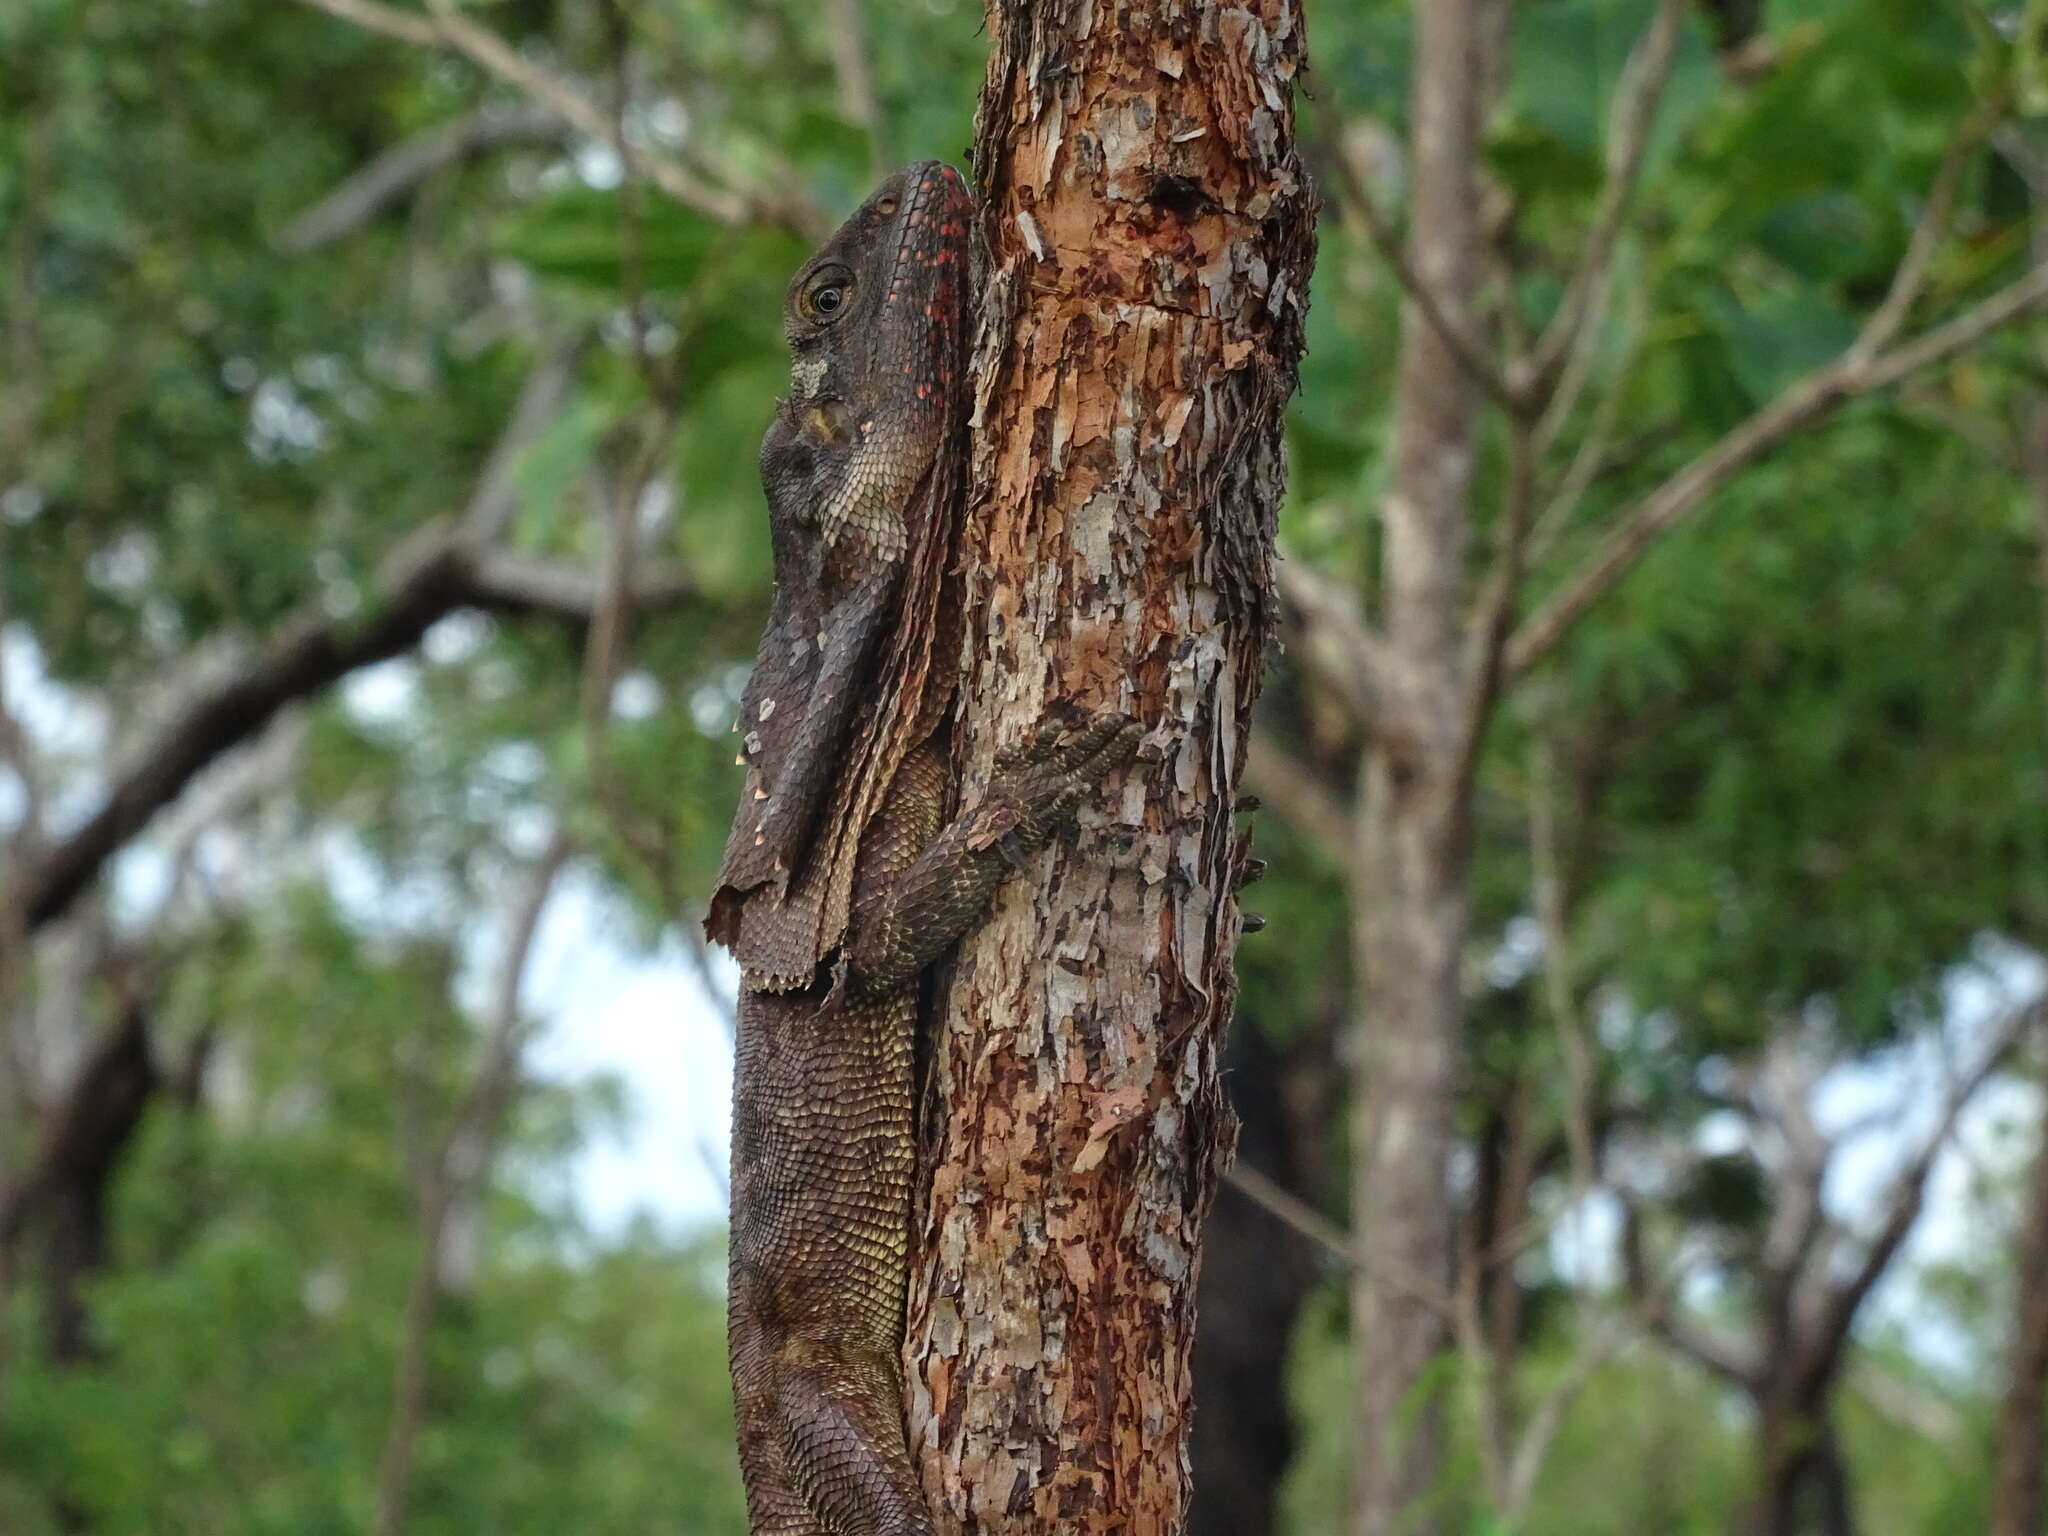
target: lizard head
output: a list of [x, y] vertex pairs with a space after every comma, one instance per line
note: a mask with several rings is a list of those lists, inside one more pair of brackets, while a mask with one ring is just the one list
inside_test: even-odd
[[816, 518], [829, 544], [851, 526], [882, 559], [898, 557], [904, 546], [903, 520], [914, 490], [947, 437], [962, 403], [971, 199], [957, 170], [929, 160], [907, 167], [886, 180], [796, 273], [785, 302], [784, 331], [791, 353], [791, 388], [763, 442], [762, 471], [770, 496]]

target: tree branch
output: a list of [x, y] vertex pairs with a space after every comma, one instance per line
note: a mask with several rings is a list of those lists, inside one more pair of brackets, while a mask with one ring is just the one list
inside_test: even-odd
[[2003, 1018], [1977, 1065], [1951, 1087], [1935, 1125], [1920, 1149], [1895, 1177], [1883, 1206], [1884, 1218], [1861, 1263], [1848, 1279], [1831, 1288], [1798, 1364], [1799, 1379], [1809, 1390], [1828, 1380], [1863, 1302], [1891, 1263], [1921, 1214], [1931, 1170], [1949, 1143], [1962, 1112], [2013, 1051], [2024, 1034], [2048, 1018], [2048, 1001], [2040, 999], [2012, 1010]]
[[[602, 607], [602, 577], [598, 571], [566, 562], [497, 549], [475, 557], [467, 571], [467, 599], [472, 607], [503, 614], [548, 617], [579, 626], [591, 623]], [[628, 598], [635, 612], [676, 607], [699, 593], [694, 579], [680, 568], [658, 568], [636, 575], [629, 585]]]
[[[469, 19], [447, 0], [427, 0], [429, 14], [422, 16], [370, 0], [300, 0], [304, 3], [361, 27], [420, 47], [457, 52], [491, 75], [511, 85], [579, 133], [609, 144], [614, 134], [608, 115], [578, 88], [517, 51], [495, 33]], [[808, 238], [820, 238], [826, 230], [824, 218], [817, 209], [782, 197], [748, 196], [707, 181], [687, 166], [641, 147], [635, 153], [644, 175], [677, 202], [726, 225], [762, 221], [781, 223]]]
[[1401, 238], [1384, 213], [1339, 135], [1325, 133], [1326, 161], [1334, 169], [1339, 208], [1357, 218], [1402, 289], [1439, 336], [1462, 370], [1488, 397], [1512, 415], [1522, 415], [1528, 410], [1528, 397], [1511, 384], [1487, 354], [1484, 344], [1470, 332], [1463, 320], [1449, 312], [1438, 294], [1415, 267]]
[[1381, 1257], [1361, 1250], [1337, 1224], [1257, 1170], [1245, 1164], [1235, 1164], [1225, 1173], [1224, 1182], [1349, 1270], [1364, 1270], [1377, 1276], [1381, 1282], [1432, 1309], [1449, 1321], [1455, 1320], [1453, 1307], [1441, 1290], [1424, 1282], [1420, 1276], [1398, 1271]]
[[1312, 765], [1291, 754], [1270, 729], [1254, 728], [1243, 785], [1263, 803], [1273, 808], [1304, 841], [1329, 851], [1342, 868], [1349, 869], [1354, 838], [1349, 808]]
[[1696, 1325], [1673, 1304], [1669, 1286], [1652, 1281], [1645, 1252], [1641, 1213], [1632, 1199], [1622, 1196], [1624, 1217], [1621, 1243], [1624, 1279], [1631, 1299], [1648, 1332], [1704, 1370], [1749, 1392], [1754, 1390], [1759, 1374], [1757, 1364], [1744, 1359], [1739, 1344], [1721, 1338]]
[[1917, 340], [1864, 359], [1855, 344], [1839, 358], [1806, 376], [1666, 480], [1620, 519], [1579, 571], [1568, 577], [1544, 604], [1514, 632], [1505, 652], [1505, 677], [1519, 677], [1550, 653], [1591, 607], [1610, 591], [1660, 538], [1749, 465], [1794, 434], [1830, 416], [1845, 403], [1889, 387], [1970, 348], [2001, 327], [2048, 304], [2048, 262]]
[[1500, 523], [1499, 547], [1476, 600], [1465, 641], [1464, 698], [1458, 724], [1458, 751], [1452, 782], [1464, 784], [1475, 771], [1492, 709], [1502, 681], [1502, 661], [1515, 608], [1521, 594], [1536, 491], [1536, 450], [1529, 424], [1518, 419], [1509, 422], [1508, 469]]
[[488, 107], [429, 129], [393, 145], [311, 207], [296, 216], [277, 236], [276, 245], [287, 254], [303, 254], [337, 241], [362, 226], [426, 178], [465, 159], [505, 147], [561, 144], [568, 130], [560, 115], [543, 107], [528, 105], [507, 110]]
[[1284, 603], [1296, 612], [1292, 626], [1304, 664], [1346, 701], [1361, 729], [1384, 740], [1395, 752], [1415, 750], [1424, 733], [1411, 687], [1407, 687], [1395, 655], [1363, 616], [1354, 593], [1298, 561], [1284, 560], [1276, 564], [1276, 580]]
[[32, 933], [61, 916], [96, 877], [103, 866], [210, 762], [254, 734], [286, 703], [319, 691], [350, 672], [409, 650], [434, 621], [461, 604], [463, 591], [460, 545], [444, 536], [403, 549], [391, 575], [379, 582], [382, 602], [370, 620], [343, 627], [313, 608], [285, 620], [271, 635], [254, 661], [161, 727], [130, 770], [117, 780], [98, 811], [30, 868], [9, 894], [24, 912], [24, 927]]
[[[350, 673], [409, 651], [437, 620], [465, 606], [587, 623], [596, 609], [597, 577], [554, 563], [499, 552], [477, 558], [466, 540], [444, 522], [398, 551], [378, 582], [378, 609], [368, 621], [340, 623], [313, 607], [280, 623], [250, 663], [161, 726], [94, 815], [32, 866], [7, 897], [21, 907], [26, 931], [37, 931], [63, 914], [92, 883], [102, 868], [208, 765], [258, 732], [285, 705], [321, 692]], [[665, 572], [636, 587], [634, 601], [641, 607], [672, 605], [692, 596], [695, 586], [680, 574]]]
[[420, 1258], [407, 1297], [400, 1348], [393, 1371], [391, 1420], [379, 1462], [373, 1530], [377, 1536], [399, 1536], [405, 1527], [414, 1454], [427, 1407], [432, 1326], [443, 1294], [443, 1250], [450, 1214], [466, 1188], [485, 1177], [493, 1123], [500, 1117], [515, 1080], [528, 1029], [519, 1005], [519, 993], [533, 941], [556, 879], [573, 848], [566, 834], [558, 828], [531, 871], [510, 925], [505, 954], [498, 969], [483, 1057], [426, 1165], [419, 1194]]
[[32, 1213], [45, 1194], [97, 1158], [138, 1077], [153, 1082], [155, 1071], [150, 1054], [146, 1010], [129, 1004], [136, 989], [124, 988], [124, 1002], [94, 1040], [60, 1101], [47, 1113], [36, 1152], [18, 1176], [0, 1192], [0, 1277], [10, 1273], [13, 1255]]
[[1687, 0], [1662, 0], [1649, 25], [1629, 56], [1618, 86], [1607, 135], [1606, 176], [1584, 250], [1559, 307], [1525, 364], [1511, 371], [1512, 387], [1525, 399], [1547, 405], [1566, 361], [1589, 338], [1611, 275], [1613, 258], [1639, 179], [1659, 103], [1669, 79]]
[[1894, 340], [1924, 289], [1935, 253], [1947, 230], [1957, 189], [1974, 153], [2006, 111], [2009, 96], [2002, 88], [1985, 99], [1962, 125], [1948, 149], [1932, 183], [1926, 201], [1886, 296], [1859, 336], [1854, 355], [1871, 359]]

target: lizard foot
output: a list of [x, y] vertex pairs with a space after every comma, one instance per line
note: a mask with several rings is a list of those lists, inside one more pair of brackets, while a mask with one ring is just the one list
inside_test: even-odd
[[1030, 743], [1000, 757], [986, 792], [986, 804], [1008, 824], [999, 841], [1004, 853], [1013, 863], [1042, 845], [1071, 818], [1085, 797], [1099, 792], [1103, 777], [1130, 761], [1144, 732], [1138, 722], [1119, 713], [1106, 711], [1065, 719], [1050, 719], [1041, 724]]
[[776, 1366], [775, 1396], [780, 1418], [782, 1447], [794, 1482], [823, 1527], [835, 1536], [936, 1536], [904, 1444], [899, 1381], [893, 1357], [865, 1350], [814, 1344], [785, 1349]]

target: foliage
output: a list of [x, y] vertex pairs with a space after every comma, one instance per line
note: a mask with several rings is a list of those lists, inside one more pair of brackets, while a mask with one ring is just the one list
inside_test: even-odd
[[[169, 912], [137, 916], [176, 850], [145, 840], [79, 922], [146, 960], [158, 1059], [206, 1064], [197, 1094], [159, 1093], [112, 1186], [109, 1259], [88, 1283], [94, 1357], [58, 1362], [36, 1343], [46, 1298], [30, 1273], [0, 1349], [0, 1529], [337, 1534], [367, 1529], [419, 1241], [417, 1170], [487, 1049], [478, 965], [538, 847], [560, 826], [630, 942], [647, 946], [708, 884], [734, 787], [726, 725], [767, 597], [768, 553], [751, 449], [782, 377], [780, 290], [805, 245], [784, 219], [732, 224], [629, 184], [610, 146], [572, 135], [457, 159], [315, 251], [280, 248], [292, 221], [395, 144], [518, 96], [465, 59], [365, 33], [305, 6], [19, 0], [1, 8], [0, 628], [85, 730], [53, 733], [42, 765], [52, 827], [74, 828], [152, 722], [291, 618], [368, 623], [394, 550], [467, 504], [529, 371], [568, 335], [584, 336], [561, 407], [514, 456], [508, 551], [594, 569], [621, 486], [633, 492], [634, 566], [686, 572], [687, 596], [636, 616], [620, 682], [589, 722], [588, 626], [515, 613], [444, 618], [407, 657], [317, 703], [288, 781], [231, 821]], [[1944, 979], [1988, 932], [2038, 945], [2048, 925], [2037, 494], [2009, 461], [2041, 378], [2036, 336], [2010, 338], [1779, 451], [1653, 552], [1503, 713], [1481, 760], [1466, 1126], [1472, 1145], [1518, 1083], [1555, 1128], [1564, 1082], [1531, 941], [1531, 816], [1544, 752], [1587, 797], [1565, 820], [1576, 868], [1568, 931], [1575, 997], [1602, 1020], [1600, 1077], [1617, 1123], [1684, 1148], [1727, 1106], [1727, 1074], [1801, 1019], [1837, 1058], [1880, 1065], [1931, 1026]], [[1549, 529], [1539, 599], [1634, 499], [1841, 345], [1881, 299], [1957, 122], [2009, 64], [2037, 113], [2039, 60], [1951, 8], [1900, 0], [1780, 0], [1769, 10], [1770, 70], [1734, 79], [1701, 25], [1687, 28], [1618, 267], [1616, 306], [1558, 453], [1601, 452], [1603, 471]], [[478, 1263], [436, 1313], [408, 1530], [740, 1531], [711, 1236], [588, 1230], [560, 1192], [563, 1167], [604, 1119], [604, 1092], [521, 1081], [487, 1186]], [[463, 10], [602, 104], [628, 78], [639, 147], [846, 210], [878, 160], [961, 153], [985, 47], [970, 0], [876, 0], [863, 8], [880, 116], [855, 123], [813, 4], [656, 0], [626, 8], [632, 52], [620, 71], [604, 6], [508, 0]], [[1746, 1405], [1645, 1341], [1601, 1367], [1564, 1421], [1521, 1533], [1725, 1530], [1750, 1487]], [[1607, 106], [1647, 8], [1619, 0], [1518, 5], [1513, 77], [1486, 151], [1525, 274], [1499, 301], [1530, 331], [1553, 316], [1600, 187]], [[1401, 294], [1365, 237], [1333, 211], [1325, 221], [1281, 537], [1292, 558], [1350, 580], [1375, 569]], [[1275, 870], [1249, 901], [1275, 920], [1243, 953], [1245, 1017], [1310, 1064], [1354, 996], [1336, 851], [1267, 811], [1258, 839]], [[1858, 1344], [1949, 1404], [1959, 1427], [1940, 1443], [1852, 1398], [1842, 1428], [1874, 1536], [1980, 1529], [1988, 1380], [1937, 1382], [1909, 1338]], [[1386, 150], [1406, 124], [1407, 5], [1313, 5], [1316, 132]], [[1337, 1530], [1348, 1457], [1341, 1308], [1325, 1294], [1296, 1329], [1295, 1410], [1307, 1444], [1285, 1496], [1293, 1531]], [[1928, 316], [1987, 292], [2028, 259], [2029, 194], [2003, 156], [1981, 155], [1962, 184], [1960, 232], [1933, 269]], [[2012, 1274], [2001, 1243], [1908, 1281], [1980, 1360], [1994, 1357]], [[1344, 802], [1359, 748], [1284, 660], [1268, 696], [1269, 729]], [[1738, 1161], [1707, 1204], [1655, 1190], [1689, 1237], [1756, 1236], [1771, 1214]], [[1532, 1306], [1515, 1392], [1533, 1403], [1571, 1367], [1572, 1309]], [[1486, 1530], [1468, 1416], [1459, 1415], [1445, 1499], [1466, 1530]], [[97, 982], [41, 1065], [64, 1064], [112, 1006]], [[1532, 1297], [1572, 1288], [1557, 1245], [1532, 1246], [1518, 1264]], [[12, 1009], [25, 1020], [63, 993], [51, 944]], [[1484, 445], [1481, 544], [1497, 533], [1505, 443]], [[1711, 1301], [1744, 1322], [1745, 1279], [1725, 1271]], [[18, 1167], [33, 1127], [0, 1126], [0, 1171]], [[1342, 1163], [1336, 1119], [1314, 1127], [1315, 1162]], [[1555, 1158], [1535, 1202], [1547, 1216], [1567, 1199]], [[0, 768], [0, 836], [12, 837], [19, 795]]]

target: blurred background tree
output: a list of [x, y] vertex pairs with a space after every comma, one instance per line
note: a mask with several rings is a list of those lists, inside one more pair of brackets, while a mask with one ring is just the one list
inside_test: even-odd
[[[1444, 0], [1419, 36], [1407, 4], [1310, 5], [1315, 158], [1327, 205], [1283, 530], [1289, 631], [1254, 758], [1269, 929], [1245, 945], [1234, 1057], [1244, 1165], [1211, 1222], [1199, 1349], [1196, 1532], [2040, 1532], [2048, 1325], [2039, 952], [2048, 935], [2048, 419], [2037, 303], [2048, 169], [2039, 7], [1856, 0], [1702, 7], [1636, 0]], [[0, 1309], [0, 1529], [28, 1533], [744, 1529], [726, 1418], [717, 1234], [594, 1222], [565, 1170], [620, 1118], [618, 1087], [539, 1071], [528, 958], [550, 901], [595, 902], [613, 944], [683, 965], [735, 789], [725, 728], [764, 608], [768, 555], [751, 450], [783, 374], [777, 306], [806, 243], [900, 158], [963, 155], [985, 43], [970, 0], [519, 0], [473, 7], [20, 0], [0, 10]]]

